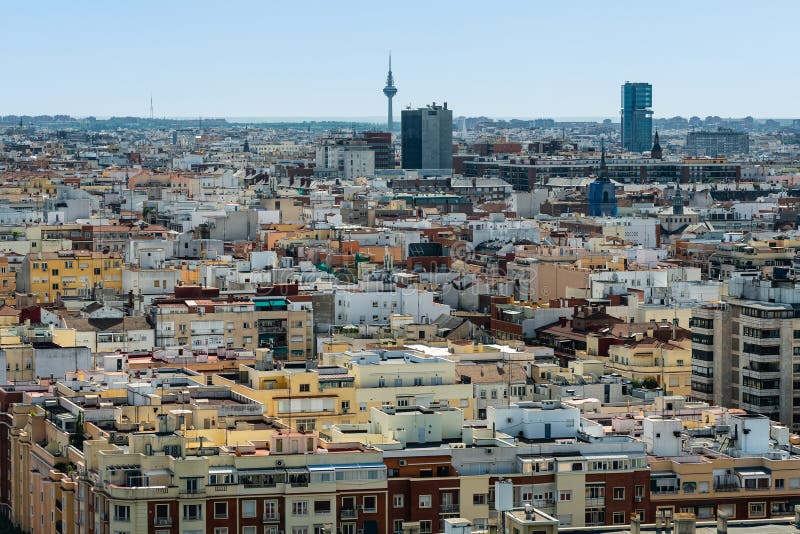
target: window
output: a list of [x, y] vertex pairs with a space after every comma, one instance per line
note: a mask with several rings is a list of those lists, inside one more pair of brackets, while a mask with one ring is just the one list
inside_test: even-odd
[[766, 513], [766, 503], [762, 502], [758, 502], [754, 503], [750, 502], [749, 505], [749, 513], [748, 518], [761, 518], [765, 517]]
[[[483, 493], [478, 493], [480, 494], [473, 494], [473, 505], [485, 505], [487, 502], [488, 495]], [[525, 500], [524, 497], [523, 500]]]
[[130, 521], [130, 507], [126, 505], [114, 505], [114, 521]]
[[155, 504], [155, 525], [158, 526], [163, 525], [167, 525], [171, 524], [170, 513], [170, 508], [168, 504]]
[[198, 493], [198, 478], [187, 478], [185, 482], [186, 490], [186, 494], [193, 494]]
[[613, 490], [613, 499], [616, 500], [624, 500], [625, 498], [625, 488], [623, 487], [614, 487]]
[[423, 384], [423, 378], [421, 377], [414, 377], [414, 378], [413, 382], [414, 386], [422, 386]]
[[393, 497], [393, 507], [396, 508], [400, 508], [404, 507], [404, 494], [394, 494]]
[[242, 534], [257, 534], [257, 527], [253, 526], [246, 526], [242, 527]]
[[398, 533], [398, 532], [402, 532], [403, 528], [403, 520], [401, 519], [395, 519], [393, 523], [393, 532]]
[[320, 501], [314, 501], [314, 514], [327, 514], [331, 512], [331, 502], [327, 500]]
[[625, 513], [623, 512], [614, 512], [613, 515], [613, 524], [616, 525], [623, 525], [626, 523], [625, 518]]
[[572, 491], [570, 490], [560, 490], [559, 493], [559, 501], [562, 502], [567, 502], [572, 501]]
[[214, 530], [214, 534], [228, 534], [228, 528], [226, 527], [215, 527]]
[[310, 392], [310, 384], [300, 384], [299, 388], [300, 392]]
[[279, 518], [278, 509], [278, 502], [275, 500], [269, 500], [264, 502], [264, 520], [276, 520]]
[[419, 508], [431, 508], [431, 495], [420, 495], [419, 498]]
[[256, 500], [243, 500], [242, 503], [242, 510], [241, 514], [243, 518], [251, 518], [256, 517]]
[[228, 511], [227, 502], [223, 501], [224, 502], [214, 502], [214, 519], [227, 519], [228, 515]]
[[783, 479], [775, 479], [775, 489], [784, 489], [785, 485], [785, 480]]
[[197, 504], [187, 504], [183, 506], [183, 518], [186, 520], [199, 520], [202, 518], [201, 509], [201, 505]]
[[365, 513], [373, 513], [377, 512], [377, 496], [364, 496], [363, 499], [363, 508]]
[[429, 534], [433, 532], [432, 529], [432, 521], [430, 520], [421, 520], [419, 524], [419, 530], [420, 534]]
[[302, 526], [298, 526], [300, 527], [292, 527], [291, 533], [294, 534], [308, 534], [308, 527]]
[[[356, 534], [356, 527], [355, 523], [345, 523], [341, 525], [341, 533], [339, 534]], [[402, 531], [402, 527], [401, 525], [400, 531]], [[402, 526], [402, 520], [400, 520], [401, 524]], [[397, 522], [396, 520], [395, 523]]]
[[605, 500], [605, 487], [603, 483], [599, 484], [590, 484], [585, 487], [585, 499]]
[[292, 503], [292, 515], [308, 515], [308, 501], [297, 501]]
[[348, 400], [345, 400], [341, 401], [341, 411], [345, 413], [349, 412], [350, 410], [350, 401]]

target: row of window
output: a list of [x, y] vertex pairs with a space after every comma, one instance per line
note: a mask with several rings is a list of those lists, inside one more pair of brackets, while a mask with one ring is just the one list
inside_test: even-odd
[[[313, 506], [313, 513], [321, 515], [332, 513], [332, 502], [328, 500], [318, 500], [312, 501], [303, 500], [291, 502], [291, 516], [308, 516]], [[184, 504], [182, 516], [184, 520], [203, 520], [202, 504]], [[170, 519], [170, 507], [166, 504], [157, 504], [155, 508], [155, 518], [156, 524], [166, 524]], [[213, 514], [213, 519], [229, 519], [228, 501], [219, 501], [212, 504]], [[253, 500], [242, 500], [241, 518], [257, 518], [257, 502]], [[129, 505], [114, 505], [114, 520], [120, 522], [129, 522], [131, 518], [131, 510]], [[277, 500], [264, 501], [264, 519], [279, 519], [278, 504]], [[377, 513], [377, 496], [363, 496], [360, 511], [366, 513]], [[356, 510], [356, 497], [343, 497], [342, 502], [342, 510]], [[403, 495], [399, 495], [402, 501]], [[398, 496], [396, 494], [395, 503]]]

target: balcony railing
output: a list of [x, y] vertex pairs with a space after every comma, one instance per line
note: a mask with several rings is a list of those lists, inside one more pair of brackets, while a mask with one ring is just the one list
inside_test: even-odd
[[460, 509], [460, 505], [458, 504], [442, 504], [440, 507], [440, 513], [458, 513]]
[[586, 498], [585, 501], [585, 505], [588, 506], [601, 506], [605, 505], [605, 498], [603, 497], [595, 497], [593, 498]]
[[279, 512], [275, 511], [276, 512], [265, 512], [263, 515], [263, 522], [279, 522], [280, 520], [280, 516]]
[[730, 483], [725, 483], [721, 484], [714, 484], [714, 492], [735, 492], [740, 490], [742, 488], [738, 484]]
[[664, 487], [660, 488], [656, 488], [651, 490], [651, 494], [661, 495], [666, 494], [677, 494], [678, 492], [678, 488], [676, 487], [668, 488], [670, 487]]
[[340, 517], [344, 519], [353, 519], [357, 517], [357, 510], [353, 508], [344, 508], [340, 510]]
[[158, 516], [154, 518], [154, 526], [171, 526], [172, 524], [172, 519], [173, 518], [169, 517]]

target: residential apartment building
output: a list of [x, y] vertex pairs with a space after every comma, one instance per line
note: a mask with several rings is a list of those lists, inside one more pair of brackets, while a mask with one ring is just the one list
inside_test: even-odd
[[800, 291], [787, 281], [771, 280], [753, 276], [737, 276], [728, 281], [728, 294], [719, 305], [701, 307], [695, 310], [692, 320], [692, 336], [693, 396], [705, 400], [722, 401], [720, 405], [736, 407], [758, 414], [762, 414], [796, 429], [800, 428], [800, 401], [795, 384], [800, 382], [800, 315], [796, 308], [800, 301]]
[[314, 357], [313, 331], [313, 315], [311, 301], [302, 296], [260, 296], [220, 297], [218, 289], [193, 286], [175, 287], [175, 298], [154, 299], [151, 309], [151, 320], [155, 327], [155, 341], [157, 347], [185, 346], [195, 349], [214, 349], [218, 347], [254, 349], [259, 348], [270, 348], [276, 360], [308, 361]]
[[600, 357], [608, 371], [619, 374], [628, 379], [639, 382], [649, 379], [655, 379], [659, 386], [663, 388], [668, 395], [691, 395], [692, 389], [691, 342], [688, 336], [681, 339], [676, 339], [665, 342], [651, 337], [638, 336], [639, 338], [623, 344], [609, 346], [607, 359]]
[[19, 292], [33, 294], [39, 302], [51, 302], [64, 298], [98, 298], [100, 294], [120, 295], [122, 288], [122, 260], [119, 253], [80, 251], [75, 250], [26, 255], [17, 274], [17, 288]]

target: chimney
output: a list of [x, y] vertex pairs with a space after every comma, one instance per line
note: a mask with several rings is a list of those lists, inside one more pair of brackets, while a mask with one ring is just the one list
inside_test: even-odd
[[677, 513], [674, 518], [674, 534], [696, 534], [696, 516], [691, 513]]
[[640, 534], [641, 520], [638, 514], [632, 512], [630, 519], [630, 534]]
[[[728, 530], [728, 515], [723, 512], [718, 512], [717, 517], [716, 526], [717, 524], [717, 534], [727, 534]], [[799, 511], [797, 505], [795, 508], [795, 526], [798, 526], [800, 523], [800, 516]]]

